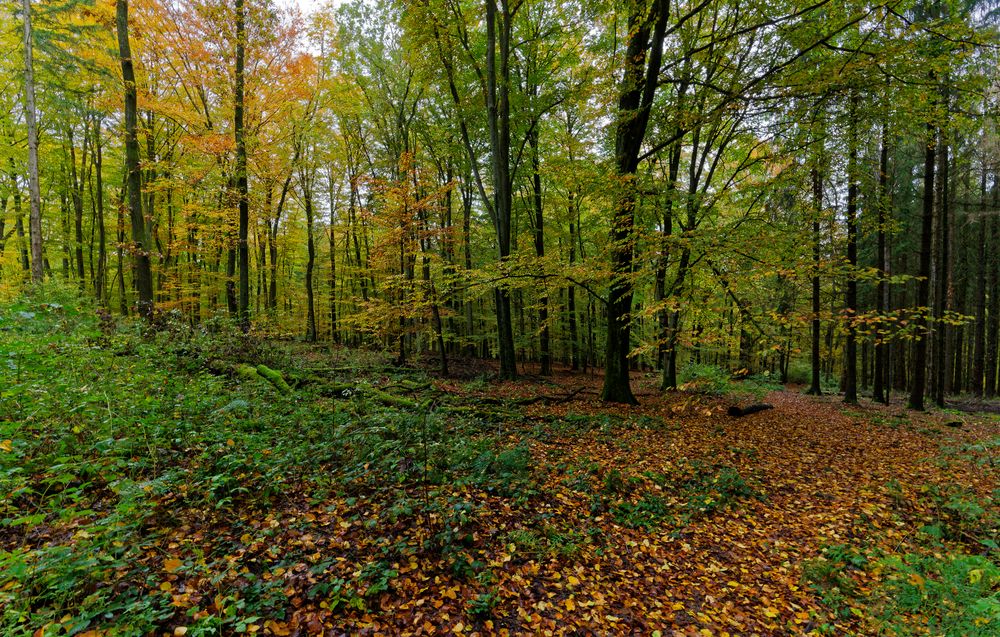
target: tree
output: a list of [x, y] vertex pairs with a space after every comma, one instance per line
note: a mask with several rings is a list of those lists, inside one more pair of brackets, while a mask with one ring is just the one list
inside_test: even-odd
[[657, 86], [670, 4], [663, 0], [654, 0], [648, 9], [640, 2], [631, 2], [627, 20], [629, 37], [623, 55], [623, 74], [619, 87], [614, 137], [614, 167], [617, 180], [614, 209], [611, 222], [611, 264], [612, 278], [609, 290], [607, 309], [606, 367], [601, 396], [604, 401], [636, 404], [636, 400], [631, 390], [629, 379], [629, 364], [631, 320], [635, 209], [637, 204], [636, 177], [640, 153], [650, 117], [650, 110]]
[[246, 23], [245, 0], [235, 0], [236, 23], [235, 82], [234, 109], [234, 133], [236, 148], [235, 180], [238, 199], [238, 251], [239, 273], [239, 295], [238, 320], [245, 332], [249, 327], [249, 248], [248, 243], [249, 221], [249, 205], [246, 144], [244, 122], [245, 100], [245, 75]]
[[152, 277], [150, 261], [150, 243], [143, 213], [137, 127], [137, 90], [128, 29], [128, 0], [116, 0], [116, 26], [124, 92], [125, 159], [126, 159], [128, 206], [132, 237], [133, 274], [138, 298], [138, 313], [147, 319], [152, 317], [154, 307]]
[[36, 119], [36, 108], [33, 51], [32, 13], [30, 0], [22, 0], [24, 72], [25, 110], [25, 119], [27, 126], [28, 152], [29, 218], [29, 228], [31, 252], [31, 277], [34, 282], [40, 282], [44, 279], [41, 215], [41, 200], [38, 167], [38, 135]]

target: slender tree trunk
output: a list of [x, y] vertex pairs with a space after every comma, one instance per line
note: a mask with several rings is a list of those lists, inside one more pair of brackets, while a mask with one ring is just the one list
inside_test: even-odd
[[[990, 219], [991, 230], [990, 235], [991, 257], [987, 268], [989, 304], [988, 303], [986, 331], [987, 337], [985, 357], [984, 386], [984, 397], [994, 397], [997, 393], [997, 384], [998, 346], [1000, 346], [1000, 253], [1000, 216], [993, 214]], [[1000, 188], [994, 187], [993, 210], [997, 209], [1000, 198]], [[995, 174], [994, 183], [998, 179]]]
[[[986, 303], [987, 281], [990, 277], [988, 272], [978, 272], [975, 296], [975, 317], [973, 353], [973, 362], [970, 378], [970, 391], [977, 396], [982, 396], [984, 392], [984, 378], [986, 355]], [[977, 258], [976, 262], [980, 267], [989, 270], [989, 261], [987, 257], [987, 237], [988, 217], [984, 214], [987, 204], [986, 198], [987, 192], [987, 172], [984, 167], [980, 181], [981, 198], [980, 213], [976, 216], [977, 234]]]
[[[462, 224], [462, 235], [465, 272], [470, 273], [472, 269], [471, 238], [471, 214], [473, 193], [471, 184], [467, 183], [472, 180], [467, 178], [462, 190], [463, 219]], [[476, 350], [474, 341], [475, 335], [474, 302], [466, 290], [464, 299], [465, 321], [466, 325], [465, 332], [466, 345], [465, 350], [465, 356], [475, 356]]]
[[38, 167], [38, 134], [36, 120], [36, 106], [34, 86], [33, 53], [33, 42], [30, 0], [22, 0], [23, 27], [25, 100], [25, 118], [27, 126], [29, 201], [29, 226], [31, 257], [31, 278], [36, 284], [44, 279], [43, 259], [43, 247], [41, 221], [41, 206]]
[[127, 184], [129, 217], [132, 229], [133, 275], [138, 298], [138, 312], [142, 317], [151, 318], [153, 311], [153, 294], [148, 235], [142, 209], [142, 200], [137, 129], [137, 92], [128, 34], [128, 0], [116, 0], [116, 21], [120, 59], [124, 84], [124, 107]]
[[[570, 345], [570, 357], [571, 369], [575, 371], [580, 369], [580, 353], [576, 301], [575, 286], [571, 281], [567, 288], [567, 304], [568, 326]], [[569, 251], [568, 258], [571, 268], [575, 261], [575, 226], [572, 221], [569, 226]], [[573, 192], [570, 191], [570, 218], [573, 219]]]
[[849, 142], [847, 210], [847, 248], [848, 272], [845, 293], [845, 318], [847, 322], [846, 357], [844, 403], [853, 404], [858, 403], [857, 388], [857, 331], [855, 323], [857, 312], [857, 207], [858, 188], [857, 177], [857, 150], [856, 115], [858, 96], [852, 91], [849, 107]]
[[927, 347], [930, 336], [927, 327], [930, 295], [931, 258], [934, 217], [934, 196], [937, 132], [933, 124], [928, 123], [926, 128], [927, 138], [924, 155], [923, 200], [920, 261], [918, 275], [916, 337], [913, 346], [913, 379], [908, 404], [911, 409], [923, 410], [926, 385]]
[[330, 332], [332, 342], [340, 344], [340, 334], [338, 328], [337, 295], [336, 282], [337, 273], [336, 254], [336, 205], [334, 189], [333, 172], [331, 167], [329, 178], [329, 194], [330, 216], [329, 239], [330, 272], [329, 283], [329, 298], [331, 325]]
[[811, 288], [812, 292], [811, 347], [811, 385], [808, 393], [814, 395], [822, 395], [821, 380], [821, 332], [822, 328], [820, 318], [821, 302], [820, 269], [821, 247], [821, 216], [823, 208], [823, 189], [822, 174], [818, 167], [814, 167], [811, 172], [813, 207], [812, 240], [812, 254], [813, 258]]
[[107, 273], [107, 255], [106, 234], [104, 214], [103, 161], [102, 150], [101, 119], [97, 117], [93, 130], [94, 138], [94, 168], [96, 184], [96, 220], [98, 236], [98, 254], [97, 267], [94, 285], [97, 300], [103, 304], [105, 300], [105, 285]]
[[[678, 143], [672, 146], [670, 152], [662, 222], [661, 245], [657, 268], [657, 295], [662, 303], [666, 304], [669, 297], [675, 294], [683, 276], [682, 270], [686, 270], [687, 260], [678, 269], [677, 280], [668, 292], [666, 284], [666, 273], [669, 255], [670, 241], [673, 230], [673, 204], [682, 150], [680, 139]], [[660, 390], [673, 389], [677, 387], [676, 359], [676, 342], [679, 314], [676, 310], [664, 307], [659, 316], [662, 373]]]
[[[528, 141], [531, 153], [532, 181], [532, 195], [534, 218], [534, 241], [535, 253], [540, 262], [544, 259], [545, 253], [543, 225], [543, 202], [540, 170], [539, 145], [537, 127], [529, 134]], [[539, 344], [540, 348], [540, 375], [547, 376], [552, 374], [550, 343], [550, 332], [548, 322], [548, 296], [543, 293], [539, 300], [539, 306], [538, 315], [540, 326]]]
[[[880, 153], [878, 182], [877, 227], [876, 266], [878, 277], [876, 293], [876, 312], [880, 321], [888, 310], [887, 257], [886, 232], [888, 217], [891, 212], [888, 176], [888, 123], [884, 122], [881, 129]], [[873, 397], [875, 401], [888, 404], [888, 392], [887, 377], [888, 363], [887, 348], [881, 322], [879, 322], [875, 332], [874, 349]]]
[[15, 231], [22, 269], [26, 278], [30, 278], [31, 274], [31, 260], [29, 246], [25, 239], [26, 234], [23, 220], [22, 197], [18, 182], [15, 162], [12, 155], [8, 155], [8, 159], [10, 172], [9, 175], [12, 183], [13, 205], [15, 220]]
[[[74, 238], [73, 245], [75, 272], [81, 292], [85, 286], [85, 279], [83, 249], [83, 195], [84, 183], [81, 170], [77, 170], [76, 152], [72, 126], [67, 129], [67, 137], [70, 153], [70, 176], [71, 194], [74, 216]], [[85, 165], [87, 160], [86, 141], [87, 128], [85, 125], [83, 151], [81, 159], [81, 166]]]
[[949, 182], [949, 143], [942, 129], [937, 150], [938, 156], [937, 195], [939, 236], [937, 289], [935, 295], [934, 358], [934, 402], [940, 407], [944, 407], [949, 383], [949, 376], [947, 368], [949, 337], [949, 330], [944, 318], [949, 309], [950, 285], [950, 237]]
[[311, 178], [302, 175], [300, 179], [306, 218], [307, 244], [307, 257], [305, 280], [307, 303], [307, 315], [306, 340], [313, 343], [316, 339], [317, 335], [314, 301], [313, 275], [315, 262], [314, 222]]
[[236, 149], [236, 188], [239, 199], [238, 206], [238, 240], [239, 286], [238, 319], [243, 331], [249, 330], [249, 248], [248, 244], [249, 212], [247, 161], [244, 121], [244, 105], [246, 29], [245, 25], [246, 19], [245, 0], [235, 0], [236, 20], [235, 85], [234, 108], [234, 130]]

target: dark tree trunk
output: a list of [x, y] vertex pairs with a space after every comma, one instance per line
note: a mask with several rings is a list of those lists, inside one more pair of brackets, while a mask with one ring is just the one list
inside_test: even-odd
[[[527, 136], [531, 154], [532, 180], [532, 195], [534, 219], [534, 243], [535, 253], [540, 261], [544, 258], [545, 252], [543, 226], [543, 204], [537, 126]], [[539, 341], [540, 351], [539, 359], [540, 363], [540, 375], [547, 376], [552, 374], [550, 343], [550, 334], [548, 322], [548, 297], [544, 292], [539, 299], [538, 317], [540, 325]]]
[[[986, 329], [987, 339], [985, 357], [984, 386], [984, 396], [993, 398], [997, 393], [997, 384], [998, 346], [1000, 346], [1000, 217], [994, 214], [990, 220], [991, 229], [990, 236], [991, 256], [987, 275], [989, 279], [988, 292], [989, 297], [988, 314]], [[996, 209], [1000, 195], [1000, 188], [994, 188], [994, 209]]]
[[70, 152], [70, 175], [71, 197], [74, 215], [73, 221], [74, 233], [73, 247], [75, 271], [78, 285], [82, 291], [85, 286], [85, 278], [83, 248], [83, 198], [84, 182], [82, 174], [82, 166], [86, 165], [87, 160], [86, 141], [87, 128], [85, 124], [83, 150], [81, 158], [81, 170], [77, 169], [77, 159], [72, 127], [67, 128], [67, 141]]
[[247, 159], [244, 124], [244, 91], [245, 79], [244, 75], [246, 35], [245, 31], [246, 13], [244, 0], [235, 0], [236, 20], [235, 85], [234, 108], [234, 129], [236, 152], [235, 180], [238, 197], [238, 240], [239, 286], [238, 319], [243, 331], [249, 330], [249, 248], [248, 244], [249, 214]]
[[316, 339], [317, 333], [314, 300], [313, 274], [315, 263], [314, 220], [311, 178], [302, 174], [300, 181], [306, 218], [307, 242], [307, 258], [305, 280], [307, 303], [307, 311], [306, 340], [313, 343]]
[[8, 155], [9, 170], [9, 174], [12, 186], [13, 204], [13, 208], [15, 219], [15, 230], [22, 269], [26, 277], [31, 277], [31, 266], [29, 246], [26, 240], [25, 226], [23, 221], [22, 196], [18, 184], [16, 167], [13, 155]]
[[[567, 303], [568, 325], [570, 344], [570, 359], [571, 369], [575, 371], [580, 369], [580, 353], [578, 329], [575, 285], [571, 282], [567, 288]], [[572, 221], [569, 226], [569, 252], [568, 257], [571, 268], [575, 261], [575, 225]], [[574, 218], [574, 211], [573, 192], [570, 191], [570, 219]]]
[[137, 90], [128, 33], [128, 0], [116, 0], [116, 22], [119, 53], [124, 85], [124, 107], [127, 184], [129, 217], [132, 235], [133, 273], [135, 286], [138, 296], [138, 312], [142, 317], [151, 318], [153, 311], [153, 294], [152, 277], [149, 251], [151, 247], [143, 214], [138, 140], [137, 133]]
[[[471, 240], [471, 214], [473, 194], [471, 184], [463, 187], [462, 196], [463, 216], [462, 235], [465, 269], [468, 274], [472, 269]], [[466, 356], [474, 356], [477, 350], [473, 341], [475, 334], [475, 327], [473, 302], [468, 296], [467, 291], [464, 303], [466, 328], [465, 337], [467, 342], [465, 350]]]
[[[511, 253], [511, 220], [512, 202], [510, 164], [510, 102], [509, 98], [510, 78], [509, 66], [512, 29], [512, 16], [507, 0], [500, 0], [499, 24], [497, 24], [497, 7], [494, 0], [486, 0], [486, 20], [487, 40], [486, 63], [486, 105], [488, 117], [494, 192], [493, 219], [497, 237], [500, 262], [506, 261]], [[509, 289], [501, 284], [496, 289], [495, 294], [501, 379], [514, 379], [517, 375], [510, 295]], [[497, 57], [499, 44], [499, 68]]]
[[94, 282], [96, 299], [103, 304], [105, 300], [105, 286], [107, 267], [107, 256], [106, 235], [104, 215], [103, 163], [101, 133], [101, 119], [97, 117], [93, 131], [94, 137], [94, 168], [96, 184], [96, 221], [98, 236], [98, 256], [96, 272]]
[[813, 168], [811, 172], [813, 207], [814, 218], [812, 225], [813, 243], [812, 241], [813, 267], [811, 284], [812, 294], [811, 345], [811, 385], [808, 393], [814, 395], [822, 395], [820, 375], [821, 371], [821, 330], [820, 311], [821, 307], [820, 288], [821, 228], [820, 220], [823, 207], [823, 191], [822, 174], [818, 168]]
[[888, 267], [886, 237], [886, 228], [891, 211], [888, 175], [888, 123], [883, 123], [881, 131], [880, 153], [878, 183], [877, 224], [876, 268], [878, 276], [876, 295], [876, 312], [880, 321], [875, 333], [874, 348], [873, 396], [875, 401], [888, 404], [888, 387], [887, 380], [888, 362], [887, 349], [881, 319], [888, 310], [888, 285], [886, 280]]
[[[987, 281], [990, 277], [988, 272], [978, 272], [975, 296], [975, 317], [973, 353], [973, 361], [969, 384], [971, 392], [977, 396], [982, 396], [984, 392], [984, 378], [986, 354], [986, 303]], [[978, 267], [989, 269], [989, 262], [987, 258], [987, 235], [988, 218], [984, 213], [986, 208], [987, 180], [987, 173], [984, 167], [981, 177], [981, 210], [977, 217], [977, 261]]]
[[329, 231], [329, 247], [330, 263], [329, 294], [330, 316], [331, 320], [330, 333], [332, 342], [340, 344], [340, 334], [338, 328], [337, 295], [336, 280], [337, 275], [336, 252], [336, 234], [335, 230], [336, 220], [336, 207], [332, 169], [329, 179], [330, 224]]
[[847, 211], [846, 210], [848, 271], [845, 293], [845, 317], [847, 325], [844, 397], [844, 403], [854, 404], [858, 403], [857, 388], [857, 332], [855, 321], [857, 310], [857, 201], [858, 194], [857, 167], [856, 111], [858, 98], [856, 93], [852, 92], [849, 108], [849, 139]]
[[[36, 284], [44, 279], [43, 257], [43, 244], [41, 222], [41, 203], [38, 167], [38, 133], [37, 128], [33, 60], [33, 42], [30, 0], [22, 0], [25, 103], [25, 119], [27, 126], [29, 199], [29, 227], [31, 258], [31, 278]], [[129, 64], [131, 71], [131, 60]]]
[[937, 289], [935, 294], [934, 359], [934, 402], [940, 407], [945, 407], [945, 399], [949, 386], [949, 376], [947, 368], [948, 352], [950, 342], [948, 325], [944, 319], [950, 308], [950, 248], [949, 163], [949, 144], [942, 130], [937, 150], [938, 156], [937, 196], [939, 237], [940, 241], [938, 250], [939, 260], [937, 270]]
[[[678, 270], [677, 280], [668, 292], [666, 285], [666, 273], [669, 256], [669, 243], [673, 230], [673, 205], [681, 156], [681, 143], [679, 139], [670, 151], [662, 224], [661, 244], [657, 267], [657, 297], [660, 302], [666, 304], [668, 299], [675, 293], [684, 275], [687, 265], [687, 259], [682, 254], [682, 263]], [[662, 369], [660, 389], [664, 390], [677, 388], [676, 347], [679, 314], [675, 309], [664, 307], [659, 316], [660, 338], [660, 362]], [[689, 249], [684, 255], [690, 255]]]
[[932, 247], [934, 214], [934, 196], [937, 132], [933, 124], [927, 124], [927, 138], [924, 155], [923, 202], [921, 225], [921, 246], [918, 276], [916, 333], [913, 348], [913, 360], [912, 365], [913, 377], [908, 404], [911, 409], [923, 410], [926, 385], [927, 349], [929, 337], [927, 315], [930, 296], [931, 254]]
[[639, 154], [649, 121], [650, 109], [658, 82], [669, 6], [664, 0], [656, 0], [647, 14], [644, 7], [637, 7], [630, 13], [628, 23], [628, 41], [624, 55], [624, 71], [619, 96], [615, 129], [615, 170], [620, 189], [611, 223], [611, 262], [612, 278], [608, 296], [605, 374], [601, 397], [603, 401], [637, 404], [630, 386], [628, 358], [630, 351], [633, 257], [633, 231], [637, 198], [635, 183]]

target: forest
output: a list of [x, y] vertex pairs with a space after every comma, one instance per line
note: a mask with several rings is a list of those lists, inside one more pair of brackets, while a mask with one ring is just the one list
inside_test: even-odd
[[1000, 4], [987, 0], [337, 0], [297, 3], [253, 0], [7, 0], [0, 15], [0, 526], [0, 632], [4, 635], [536, 635], [540, 634], [996, 636], [1000, 627]]

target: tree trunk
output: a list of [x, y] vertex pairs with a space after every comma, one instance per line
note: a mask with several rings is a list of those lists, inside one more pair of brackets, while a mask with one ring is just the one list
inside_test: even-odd
[[329, 280], [329, 298], [331, 325], [330, 334], [332, 342], [340, 344], [340, 335], [338, 329], [337, 295], [336, 282], [337, 273], [336, 254], [336, 234], [335, 230], [336, 220], [336, 205], [334, 189], [333, 170], [331, 166], [328, 185], [329, 191], [330, 219], [329, 236], [330, 275]]
[[116, 0], [116, 23], [119, 52], [124, 84], [124, 108], [126, 164], [129, 218], [132, 231], [133, 273], [135, 286], [138, 296], [138, 313], [147, 319], [152, 317], [153, 309], [153, 295], [148, 236], [142, 209], [142, 200], [137, 129], [137, 91], [128, 34], [128, 0]]
[[876, 310], [879, 320], [875, 333], [874, 348], [873, 396], [875, 401], [888, 404], [888, 358], [881, 320], [888, 310], [888, 284], [886, 279], [888, 275], [886, 229], [891, 208], [889, 200], [888, 163], [888, 123], [882, 123], [878, 182], [877, 225], [876, 267], [878, 278], [876, 293]]
[[[998, 346], [1000, 346], [1000, 253], [1000, 216], [993, 214], [990, 220], [991, 229], [990, 236], [991, 255], [990, 262], [987, 268], [989, 303], [987, 313], [988, 317], [986, 329], [987, 339], [985, 357], [984, 386], [984, 397], [994, 397], [997, 392], [997, 382]], [[995, 187], [993, 208], [996, 209], [1000, 195], [1000, 188]]]
[[988, 270], [978, 273], [975, 297], [975, 317], [973, 353], [973, 362], [970, 378], [970, 391], [977, 396], [982, 396], [984, 392], [984, 378], [986, 354], [985, 350], [986, 342], [986, 304], [987, 282], [989, 278], [989, 261], [987, 257], [987, 234], [988, 218], [985, 214], [987, 187], [987, 172], [984, 166], [980, 182], [981, 198], [980, 213], [976, 216], [977, 224], [977, 266]]
[[926, 380], [927, 346], [930, 335], [927, 328], [927, 318], [930, 293], [931, 257], [934, 216], [934, 197], [937, 133], [934, 125], [929, 123], [926, 127], [927, 135], [924, 157], [923, 198], [923, 205], [921, 227], [921, 246], [918, 276], [916, 333], [913, 348], [913, 360], [912, 364], [913, 378], [908, 404], [911, 409], [923, 411]]
[[96, 299], [102, 304], [105, 300], [105, 283], [107, 274], [107, 255], [106, 234], [104, 214], [103, 163], [101, 133], [101, 120], [98, 116], [95, 122], [94, 131], [94, 168], [96, 183], [96, 220], [98, 236], [98, 256], [96, 273], [94, 283]]
[[647, 15], [643, 7], [635, 7], [630, 13], [628, 21], [628, 41], [624, 55], [624, 73], [619, 94], [617, 120], [615, 127], [615, 170], [618, 192], [610, 233], [612, 278], [608, 296], [605, 374], [601, 397], [604, 401], [637, 404], [630, 386], [628, 357], [631, 349], [630, 341], [634, 240], [633, 231], [637, 198], [635, 182], [639, 154], [649, 121], [650, 109], [658, 82], [669, 6], [664, 0], [656, 0]]
[[234, 130], [236, 149], [236, 186], [239, 199], [238, 206], [238, 240], [239, 286], [238, 320], [244, 332], [249, 329], [249, 248], [248, 244], [249, 212], [247, 162], [244, 122], [245, 51], [246, 41], [245, 25], [246, 15], [244, 0], [235, 0], [236, 20], [235, 85], [234, 108]]
[[312, 191], [312, 185], [309, 177], [303, 175], [300, 180], [306, 219], [307, 243], [307, 256], [305, 282], [307, 301], [307, 315], [306, 340], [313, 343], [316, 339], [317, 335], [314, 300], [313, 274], [315, 261], [314, 226]]
[[[70, 126], [67, 131], [67, 137], [70, 153], [70, 176], [71, 198], [73, 207], [74, 235], [73, 245], [75, 272], [79, 289], [83, 291], [85, 283], [83, 248], [83, 196], [84, 182], [81, 170], [77, 170], [76, 152], [73, 135], [73, 130]], [[86, 143], [87, 126], [85, 124], [84, 133], [84, 144], [81, 159], [81, 167], [85, 165], [87, 160]]]
[[[580, 369], [580, 354], [575, 290], [575, 285], [571, 281], [567, 287], [567, 304], [568, 326], [570, 345], [570, 359], [571, 369], [575, 371]], [[571, 268], [575, 261], [575, 226], [572, 221], [569, 226], [569, 263]], [[573, 192], [570, 191], [570, 218], [573, 219]]]
[[[509, 64], [511, 40], [512, 18], [507, 0], [500, 0], [500, 22], [497, 26], [497, 8], [494, 0], [486, 0], [486, 28], [487, 32], [486, 75], [487, 84], [486, 103], [488, 117], [494, 192], [493, 218], [498, 243], [499, 257], [502, 264], [511, 255], [511, 221], [512, 199], [510, 172], [510, 108], [509, 95], [510, 81]], [[501, 379], [514, 379], [517, 375], [512, 319], [510, 290], [501, 283], [495, 292]], [[499, 69], [497, 58], [498, 43], [499, 47]]]
[[820, 311], [821, 307], [820, 282], [821, 230], [821, 216], [823, 208], [823, 189], [822, 174], [817, 166], [811, 170], [813, 210], [814, 217], [812, 225], [812, 249], [813, 259], [811, 287], [812, 295], [811, 346], [811, 385], [808, 393], [812, 395], [821, 395], [822, 391], [820, 378], [821, 370], [821, 330]]
[[[531, 155], [532, 179], [532, 196], [534, 219], [534, 243], [535, 253], [541, 264], [545, 255], [543, 224], [543, 206], [537, 126], [529, 134], [528, 139]], [[548, 296], [543, 292], [539, 300], [538, 316], [540, 326], [539, 345], [540, 375], [547, 376], [552, 374], [550, 343], [550, 332], [548, 322]]]
[[17, 175], [15, 162], [12, 155], [8, 155], [8, 159], [12, 186], [13, 201], [15, 221], [15, 235], [17, 239], [17, 244], [20, 256], [20, 261], [25, 277], [31, 277], [31, 258], [28, 244], [25, 240], [25, 229], [23, 221], [22, 198], [20, 189], [18, 185]]
[[939, 240], [937, 278], [937, 289], [935, 294], [934, 359], [934, 401], [940, 407], [944, 407], [949, 384], [947, 366], [949, 342], [949, 330], [944, 318], [949, 309], [950, 285], [950, 256], [949, 163], [949, 145], [943, 129], [937, 149], [938, 159], [937, 193]]
[[33, 282], [38, 283], [44, 279], [40, 192], [38, 168], [38, 134], [36, 120], [36, 105], [34, 87], [33, 56], [33, 42], [30, 0], [22, 0], [23, 26], [25, 101], [25, 118], [27, 126], [29, 201], [29, 225], [31, 260], [31, 277]]
[[847, 211], [846, 210], [848, 271], [845, 293], [845, 318], [847, 322], [846, 355], [844, 403], [853, 404], [858, 403], [857, 388], [857, 332], [855, 321], [857, 310], [857, 201], [858, 194], [857, 169], [856, 111], [858, 98], [856, 92], [851, 93], [849, 108], [849, 139]]

